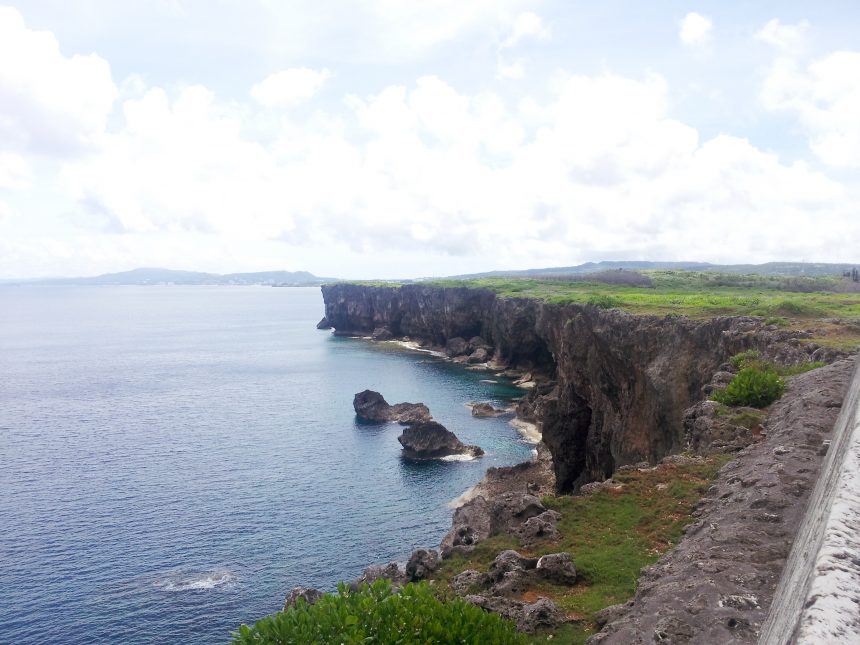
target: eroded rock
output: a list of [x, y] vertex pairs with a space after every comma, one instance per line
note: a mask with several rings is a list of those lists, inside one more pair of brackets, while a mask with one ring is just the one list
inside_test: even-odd
[[441, 458], [454, 455], [462, 455], [474, 457], [478, 457], [484, 454], [483, 450], [477, 446], [463, 444], [455, 435], [439, 423], [432, 421], [425, 421], [408, 425], [397, 439], [402, 446], [402, 453], [405, 458], [420, 460]]
[[414, 423], [430, 421], [432, 417], [427, 406], [422, 403], [400, 403], [390, 406], [379, 392], [365, 390], [355, 395], [353, 404], [356, 415], [362, 421], [374, 423], [395, 422], [404, 423]]
[[290, 591], [286, 597], [283, 610], [285, 611], [296, 604], [300, 598], [310, 605], [315, 604], [322, 596], [324, 593], [314, 588], [308, 588], [297, 586]]

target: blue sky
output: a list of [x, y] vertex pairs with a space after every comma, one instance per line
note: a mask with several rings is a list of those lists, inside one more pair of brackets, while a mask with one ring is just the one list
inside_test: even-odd
[[0, 277], [78, 275], [153, 266], [225, 272], [282, 268], [347, 277], [408, 277], [572, 264], [599, 259], [703, 260], [718, 262], [761, 262], [773, 260], [856, 261], [860, 226], [860, 5], [855, 2], [634, 2], [424, 1], [309, 2], [168, 0], [137, 2], [30, 0], [0, 7]]

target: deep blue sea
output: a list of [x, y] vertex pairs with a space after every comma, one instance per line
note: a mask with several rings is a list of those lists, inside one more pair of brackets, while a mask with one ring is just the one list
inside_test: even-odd
[[[354, 579], [368, 563], [405, 559], [414, 547], [436, 546], [451, 523], [447, 503], [479, 480], [488, 466], [510, 464], [529, 458], [532, 450], [505, 418], [473, 419], [464, 404], [477, 399], [502, 403], [522, 393], [506, 383], [481, 382], [495, 377], [386, 343], [336, 337], [314, 328], [324, 308], [317, 288], [130, 286], [126, 287], [0, 287], [0, 641], [19, 643], [226, 643], [235, 627], [281, 609], [286, 592], [298, 584], [332, 590], [340, 579]], [[353, 394], [366, 388], [380, 390], [389, 402], [424, 401], [435, 417], [467, 443], [482, 445], [488, 455], [472, 462], [409, 463], [400, 459], [399, 425], [357, 425], [352, 407]]]

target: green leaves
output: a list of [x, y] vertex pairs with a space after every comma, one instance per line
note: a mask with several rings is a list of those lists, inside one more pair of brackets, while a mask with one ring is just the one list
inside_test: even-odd
[[782, 396], [785, 390], [785, 383], [776, 371], [769, 368], [745, 367], [738, 372], [726, 388], [714, 391], [711, 399], [730, 406], [748, 406], [758, 408], [765, 407]]
[[341, 584], [336, 594], [326, 594], [314, 605], [299, 603], [286, 611], [261, 619], [252, 627], [243, 624], [234, 635], [233, 645], [356, 645], [366, 643], [382, 645], [421, 645], [432, 643], [443, 645], [465, 645], [489, 643], [500, 645], [522, 645], [527, 642], [511, 623], [457, 598], [446, 601], [437, 598], [432, 587], [425, 583], [405, 585], [399, 593], [393, 593], [389, 581], [379, 579], [369, 586], [365, 584], [357, 591], [350, 591], [348, 586]]

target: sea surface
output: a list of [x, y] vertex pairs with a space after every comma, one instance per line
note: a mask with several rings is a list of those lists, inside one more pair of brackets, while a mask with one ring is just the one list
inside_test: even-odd
[[[529, 458], [532, 450], [505, 418], [473, 419], [464, 404], [475, 399], [502, 405], [523, 393], [491, 373], [474, 371], [392, 344], [337, 337], [314, 328], [324, 308], [317, 288], [223, 287], [6, 287], [0, 287], [0, 641], [13, 643], [226, 643], [237, 626], [281, 609], [286, 592], [297, 584], [333, 590], [340, 579], [355, 579], [368, 563], [404, 560], [415, 547], [436, 546], [450, 525], [449, 502], [478, 481], [488, 466], [511, 464]], [[488, 455], [476, 461], [416, 463], [401, 460], [397, 425], [357, 424], [352, 407], [353, 394], [366, 388], [381, 391], [389, 402], [424, 401], [435, 417], [467, 443], [482, 445]]]

